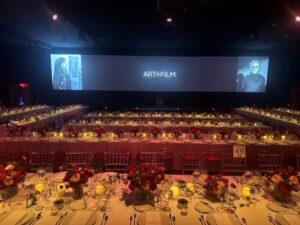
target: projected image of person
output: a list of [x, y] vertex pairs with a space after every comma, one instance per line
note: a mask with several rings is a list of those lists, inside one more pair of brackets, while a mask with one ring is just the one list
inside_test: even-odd
[[255, 59], [250, 62], [250, 74], [244, 76], [242, 84], [242, 90], [245, 92], [264, 92], [265, 90], [266, 80], [265, 82], [265, 77], [259, 73], [260, 71], [260, 61]]
[[53, 79], [53, 87], [54, 89], [65, 90], [71, 89], [71, 79], [67, 71], [66, 59], [62, 57], [60, 57], [55, 61]]

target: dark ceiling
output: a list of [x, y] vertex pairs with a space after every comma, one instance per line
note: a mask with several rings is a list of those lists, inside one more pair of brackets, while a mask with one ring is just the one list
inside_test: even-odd
[[[265, 50], [294, 48], [300, 44], [300, 23], [296, 23], [295, 16], [300, 13], [300, 1], [292, 0], [153, 0], [100, 0], [96, 1], [86, 0], [1, 0], [0, 7], [0, 44], [5, 45], [27, 45], [35, 48], [56, 49], [64, 48], [77, 49], [170, 49], [230, 49], [242, 51], [247, 50]], [[57, 13], [60, 18], [56, 21], [52, 20], [53, 13]], [[174, 20], [170, 23], [165, 22], [168, 16]]]

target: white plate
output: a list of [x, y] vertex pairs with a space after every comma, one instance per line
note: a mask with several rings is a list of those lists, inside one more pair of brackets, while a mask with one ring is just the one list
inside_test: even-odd
[[73, 216], [77, 213], [91, 213], [90, 217], [89, 218], [87, 223], [85, 224], [80, 223], [80, 220], [78, 224], [87, 225], [91, 225], [95, 224], [97, 220], [97, 216], [96, 212], [86, 211], [75, 211], [70, 213], [63, 219], [62, 224], [63, 225], [68, 225], [71, 221]]
[[213, 211], [213, 209], [212, 209], [206, 205], [201, 202], [196, 202], [194, 206], [195, 210], [201, 213], [209, 213]]
[[[23, 225], [27, 223], [35, 218], [35, 214], [30, 210], [23, 210], [26, 212], [26, 216], [18, 223], [15, 225]], [[4, 220], [3, 219], [8, 217], [13, 211], [10, 211], [1, 215], [0, 216], [0, 221]]]
[[287, 210], [288, 209], [279, 205], [274, 202], [269, 201], [266, 203], [266, 207], [272, 211], [277, 212], [283, 212]]
[[146, 204], [144, 205], [134, 205], [134, 209], [139, 212], [143, 212], [148, 211], [154, 208], [152, 207], [154, 206], [148, 205], [150, 204]]
[[[168, 215], [166, 213], [162, 212], [158, 212], [156, 213], [160, 213], [161, 220], [161, 224], [159, 225], [168, 225], [170, 224]], [[139, 225], [145, 225], [145, 213], [146, 212], [142, 213], [138, 216], [137, 223]]]
[[[300, 216], [294, 213], [280, 212], [282, 213], [278, 213], [275, 218], [277, 222], [281, 225], [295, 225], [300, 224], [299, 222], [300, 222]], [[287, 215], [295, 216], [295, 220], [299, 221], [298, 222], [299, 223], [290, 223], [290, 220], [289, 222], [282, 216]]]
[[[210, 213], [209, 213], [206, 218], [207, 223], [210, 225], [225, 225], [225, 222], [221, 224], [216, 224], [214, 217], [214, 216], [218, 216], [218, 214], [222, 215], [223, 216], [227, 216], [229, 220], [229, 224], [232, 225], [240, 225], [241, 223], [233, 214], [225, 213], [227, 212], [218, 211], [214, 211]], [[227, 225], [227, 222], [226, 224]]]

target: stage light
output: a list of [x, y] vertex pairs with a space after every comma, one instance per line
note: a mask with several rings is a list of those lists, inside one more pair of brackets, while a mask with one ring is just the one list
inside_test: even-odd
[[54, 21], [58, 20], [58, 15], [57, 14], [53, 14], [52, 18]]
[[166, 18], [166, 22], [171, 23], [173, 21], [171, 17], [167, 17], [169, 18]]
[[300, 22], [300, 16], [296, 16], [295, 19], [296, 22]]

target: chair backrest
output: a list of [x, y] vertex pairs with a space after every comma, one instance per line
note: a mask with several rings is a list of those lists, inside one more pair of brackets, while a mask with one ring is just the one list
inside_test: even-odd
[[10, 156], [8, 152], [9, 151], [1, 151], [0, 154], [0, 164], [4, 165], [5, 166], [10, 160]]
[[297, 155], [296, 158], [296, 166], [299, 171], [300, 169], [300, 155]]
[[259, 168], [261, 171], [265, 171], [269, 169], [273, 169], [282, 168], [283, 166], [283, 155], [281, 154], [259, 154], [258, 157]]
[[66, 152], [66, 165], [68, 169], [69, 169], [74, 163], [81, 166], [87, 166], [92, 165], [93, 159], [93, 153], [91, 152]]
[[246, 158], [235, 158], [232, 153], [223, 153], [221, 157], [221, 166], [222, 172], [229, 174], [240, 174], [245, 172], [246, 168]]
[[105, 171], [122, 172], [124, 172], [125, 173], [129, 164], [130, 158], [130, 153], [128, 152], [104, 152], [105, 167]]
[[202, 152], [190, 151], [183, 151], [180, 153], [181, 163], [181, 167], [182, 173], [189, 172], [200, 169], [204, 167], [204, 163], [203, 156]]
[[142, 163], [155, 164], [155, 165], [164, 166], [165, 162], [164, 152], [140, 152], [138, 156], [138, 160]]
[[44, 152], [41, 151], [37, 152], [30, 152], [29, 158], [30, 156], [30, 162], [32, 170], [35, 170], [39, 168], [40, 167], [46, 167], [53, 170], [54, 164], [54, 152]]

